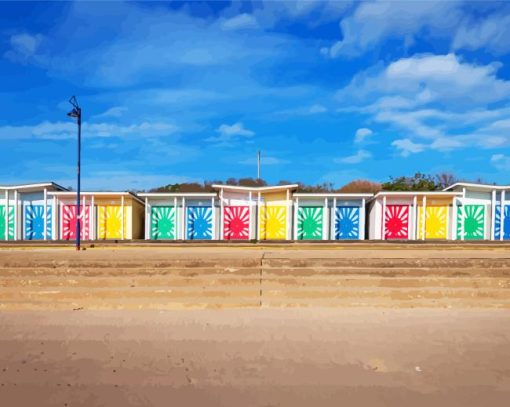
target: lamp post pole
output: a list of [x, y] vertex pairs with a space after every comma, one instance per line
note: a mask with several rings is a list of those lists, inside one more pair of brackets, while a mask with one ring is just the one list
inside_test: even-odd
[[81, 180], [81, 176], [80, 172], [81, 168], [81, 109], [77, 101], [75, 96], [72, 96], [69, 102], [73, 107], [72, 111], [68, 113], [68, 117], [76, 118], [78, 127], [77, 154], [77, 184], [76, 207], [76, 250], [80, 250], [81, 225], [80, 224], [81, 215], [80, 204], [81, 196], [80, 198]]

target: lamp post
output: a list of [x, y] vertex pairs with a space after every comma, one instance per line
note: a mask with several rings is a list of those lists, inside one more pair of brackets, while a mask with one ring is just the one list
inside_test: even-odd
[[74, 95], [69, 99], [69, 103], [73, 106], [73, 109], [66, 115], [77, 120], [78, 129], [77, 156], [77, 178], [76, 213], [76, 250], [80, 251], [80, 236], [81, 232], [80, 221], [81, 217], [80, 204], [80, 195], [81, 179], [80, 175], [81, 159], [81, 109]]

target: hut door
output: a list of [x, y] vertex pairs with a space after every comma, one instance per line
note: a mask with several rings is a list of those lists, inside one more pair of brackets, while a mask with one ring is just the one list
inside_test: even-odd
[[485, 205], [471, 204], [467, 205], [464, 205], [458, 208], [457, 215], [457, 233], [458, 239], [471, 240], [482, 240], [485, 236]]
[[298, 240], [321, 240], [323, 236], [323, 216], [324, 206], [303, 206], [298, 208], [298, 225], [297, 236]]
[[[71, 240], [76, 239], [76, 225], [77, 205], [63, 205], [61, 211], [61, 215], [62, 239], [67, 240]], [[80, 222], [80, 239], [89, 239], [90, 237], [89, 231], [90, 221], [90, 206], [85, 207], [81, 206], [80, 211], [82, 215]]]
[[386, 205], [384, 221], [385, 235], [385, 239], [409, 239], [409, 205]]
[[285, 206], [275, 205], [265, 205], [260, 207], [260, 238], [263, 240], [279, 240], [286, 239], [287, 225], [287, 217], [286, 212], [287, 208]]
[[98, 239], [123, 239], [127, 234], [126, 224], [127, 212], [126, 207], [124, 207], [124, 213], [122, 213], [122, 205], [102, 205], [98, 207]]
[[250, 219], [249, 210], [249, 206], [225, 206], [223, 216], [224, 221], [223, 224], [223, 238], [226, 240], [245, 240], [249, 238], [249, 225]]
[[[504, 213], [503, 228], [503, 240], [510, 240], [510, 205], [505, 205], [503, 213]], [[495, 222], [494, 239], [500, 240], [501, 228], [502, 224], [501, 219], [501, 206], [497, 204], [495, 215]]]
[[7, 237], [10, 241], [14, 239], [14, 206], [9, 206], [7, 216], [7, 225], [5, 221], [6, 215], [6, 205], [0, 205], [0, 240], [6, 240], [5, 233], [7, 228]]
[[[425, 210], [425, 239], [447, 239], [448, 235], [448, 205], [428, 205]], [[423, 237], [423, 206], [418, 206], [418, 235], [421, 240]]]
[[198, 239], [199, 240], [203, 239], [210, 240], [212, 239], [212, 206], [187, 206], [187, 239], [194, 240]]
[[175, 239], [176, 227], [176, 212], [174, 207], [168, 206], [152, 206], [151, 209], [151, 239], [157, 240], [166, 239]]
[[[33, 240], [44, 239], [44, 205], [28, 203], [24, 208], [24, 223], [25, 227], [24, 232], [24, 236], [25, 240]], [[46, 238], [50, 240], [52, 229], [52, 214], [51, 207], [47, 205], [46, 212]]]
[[335, 208], [335, 240], [352, 239], [359, 239], [360, 231], [360, 207], [356, 206], [340, 206]]

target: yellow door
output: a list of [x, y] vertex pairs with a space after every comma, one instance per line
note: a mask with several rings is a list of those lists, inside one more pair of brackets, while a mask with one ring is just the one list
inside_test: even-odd
[[98, 239], [123, 239], [127, 234], [126, 222], [127, 216], [126, 206], [124, 209], [124, 216], [122, 216], [122, 208], [118, 205], [105, 205], [103, 206], [98, 206]]
[[[442, 205], [432, 205], [430, 206], [426, 206], [425, 231], [425, 239], [447, 239], [448, 235], [448, 206]], [[423, 206], [418, 206], [418, 224], [419, 238], [423, 239]]]
[[260, 206], [260, 239], [263, 240], [277, 240], [286, 239], [287, 225], [287, 211], [285, 206], [274, 206]]

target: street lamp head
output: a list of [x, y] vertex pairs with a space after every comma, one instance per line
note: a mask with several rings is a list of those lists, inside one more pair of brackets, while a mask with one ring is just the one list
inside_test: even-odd
[[67, 116], [74, 118], [80, 118], [81, 114], [81, 109], [79, 108], [73, 108], [73, 110], [71, 112], [67, 113]]

